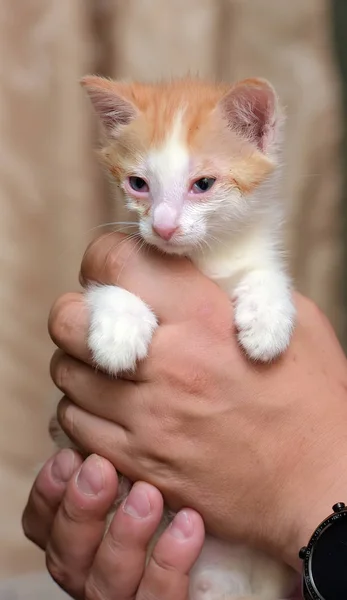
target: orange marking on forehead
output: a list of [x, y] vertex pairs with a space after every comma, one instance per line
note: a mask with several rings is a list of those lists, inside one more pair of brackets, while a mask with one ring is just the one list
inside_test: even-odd
[[236, 184], [243, 193], [250, 193], [271, 174], [274, 168], [272, 161], [229, 128], [221, 112], [216, 109], [218, 103], [232, 86], [224, 84], [210, 84], [197, 80], [184, 79], [176, 81], [158, 84], [128, 83], [105, 81], [104, 85], [129, 102], [137, 108], [137, 117], [126, 126], [114, 139], [109, 138], [107, 145], [101, 152], [102, 159], [113, 176], [119, 180], [135, 172], [141, 164], [143, 165], [151, 150], [155, 151], [165, 145], [174, 131], [178, 118], [180, 122], [178, 132], [182, 145], [186, 146], [191, 157], [197, 176], [220, 176], [234, 185]]
[[133, 131], [141, 130], [142, 135], [146, 131], [147, 145], [152, 146], [161, 145], [165, 140], [171, 127], [173, 126], [178, 113], [184, 113], [184, 122], [188, 138], [197, 129], [204, 118], [213, 108], [230, 86], [209, 84], [198, 80], [182, 79], [176, 81], [157, 84], [106, 82], [108, 90], [113, 84], [115, 93], [119, 94], [135, 106], [143, 118], [136, 119], [133, 124]]

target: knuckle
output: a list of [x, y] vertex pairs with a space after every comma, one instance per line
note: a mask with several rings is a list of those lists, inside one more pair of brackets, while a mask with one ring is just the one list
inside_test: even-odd
[[69, 434], [70, 437], [73, 437], [75, 432], [74, 409], [70, 402], [64, 397], [59, 403], [57, 409], [57, 415], [58, 421], [61, 426], [65, 432]]
[[170, 468], [172, 461], [172, 450], [170, 445], [171, 453], [162, 446], [161, 447], [153, 449], [153, 452], [148, 452], [148, 457], [138, 459], [138, 466], [137, 470], [139, 474], [144, 473], [151, 473], [151, 483], [157, 487], [161, 487], [163, 494], [167, 488], [171, 489], [170, 484], [171, 479], [170, 476]]
[[170, 563], [166, 560], [164, 559], [158, 554], [153, 553], [152, 558], [153, 563], [155, 567], [159, 572], [172, 573], [176, 573], [177, 569]]
[[129, 547], [129, 540], [126, 544], [113, 529], [112, 523], [109, 530], [104, 540], [106, 550], [112, 559], [113, 562], [117, 561], [121, 557], [125, 555], [128, 551]]
[[50, 545], [49, 546], [46, 551], [46, 567], [54, 581], [65, 590], [70, 590], [73, 586], [73, 575], [69, 567], [63, 562]]
[[48, 505], [47, 491], [46, 486], [46, 479], [39, 476], [36, 480], [33, 487], [30, 499], [31, 509], [32, 512], [39, 513]]
[[186, 391], [193, 396], [200, 395], [204, 389], [205, 390], [208, 382], [208, 378], [206, 375], [206, 371], [198, 365], [191, 365], [191, 366], [186, 375]]
[[35, 535], [33, 534], [31, 521], [30, 517], [27, 512], [27, 508], [23, 513], [21, 522], [22, 528], [24, 534], [27, 539], [34, 542], [35, 540]]
[[192, 333], [196, 336], [200, 336], [202, 340], [202, 346], [210, 348], [217, 342], [226, 342], [230, 343], [230, 339], [235, 327], [233, 311], [230, 302], [227, 304], [227, 310], [219, 310], [205, 318], [204, 321], [198, 324], [198, 329]]
[[195, 306], [194, 315], [195, 319], [192, 325], [200, 331], [203, 330], [210, 332], [210, 334], [218, 334], [226, 329], [229, 331], [232, 327], [233, 317], [232, 305], [229, 296], [222, 290], [213, 283], [209, 282], [211, 284], [209, 288], [204, 288], [204, 293], [199, 297], [194, 297]]
[[81, 508], [73, 502], [66, 497], [62, 503], [60, 508], [61, 518], [68, 524], [82, 524], [86, 522], [86, 521], [90, 519], [90, 511], [85, 506]]
[[66, 294], [57, 299], [50, 312], [48, 324], [49, 333], [54, 343], [59, 346], [63, 343], [74, 325], [70, 310], [71, 304], [75, 296], [72, 294]]
[[70, 362], [64, 354], [59, 351], [57, 351], [53, 356], [51, 363], [50, 370], [52, 379], [55, 384], [59, 389], [63, 391], [67, 391], [71, 376]]
[[38, 531], [38, 522], [43, 526], [43, 519], [42, 515], [45, 514], [48, 503], [47, 495], [43, 480], [42, 478], [38, 477], [30, 494], [28, 502], [24, 510], [21, 521], [23, 532], [26, 538], [37, 544], [40, 537]]

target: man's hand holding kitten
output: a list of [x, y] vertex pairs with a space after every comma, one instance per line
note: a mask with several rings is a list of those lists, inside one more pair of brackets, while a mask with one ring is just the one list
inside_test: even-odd
[[95, 242], [84, 255], [80, 282], [94, 281], [105, 284], [115, 283], [140, 296], [154, 308], [160, 319], [160, 326], [155, 334], [149, 355], [134, 372], [121, 379], [111, 379], [95, 370], [86, 342], [88, 327], [88, 309], [81, 294], [70, 294], [60, 299], [52, 310], [49, 326], [53, 339], [63, 351], [55, 356], [52, 363], [53, 380], [66, 396], [59, 408], [60, 422], [69, 436], [86, 450], [106, 457], [123, 473], [133, 480], [147, 480], [159, 488], [172, 508], [191, 506], [201, 513], [209, 531], [228, 539], [241, 539], [270, 551], [294, 567], [298, 566], [297, 552], [336, 498], [344, 497], [347, 486], [344, 452], [347, 415], [347, 380], [346, 359], [328, 321], [310, 301], [297, 295], [298, 322], [289, 351], [274, 364], [256, 366], [245, 358], [232, 334], [234, 325], [228, 297], [185, 259], [163, 257], [147, 249], [134, 254], [134, 243], [117, 233]]

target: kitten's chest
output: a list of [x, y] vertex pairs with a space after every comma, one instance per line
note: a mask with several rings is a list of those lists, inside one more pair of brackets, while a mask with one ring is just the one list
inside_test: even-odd
[[199, 270], [207, 277], [213, 281], [224, 290], [229, 293], [234, 289], [246, 267], [245, 265], [245, 261], [241, 254], [234, 253], [234, 256], [220, 254], [207, 256], [201, 256], [197, 255], [192, 257], [192, 261]]
[[250, 231], [247, 235], [241, 236], [208, 252], [197, 252], [190, 257], [192, 261], [195, 265], [202, 273], [213, 281], [230, 295], [243, 277], [251, 271], [265, 268], [270, 264], [273, 253], [271, 244], [262, 231]]

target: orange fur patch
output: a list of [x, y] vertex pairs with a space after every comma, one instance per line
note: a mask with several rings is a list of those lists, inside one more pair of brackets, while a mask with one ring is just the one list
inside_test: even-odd
[[[229, 128], [226, 121], [216, 107], [221, 99], [231, 90], [232, 86], [225, 84], [211, 84], [198, 80], [184, 79], [158, 84], [151, 84], [116, 82], [96, 77], [85, 77], [82, 82], [83, 86], [96, 88], [119, 97], [128, 102], [135, 108], [137, 117], [126, 126], [115, 139], [110, 139], [101, 152], [102, 159], [112, 175], [119, 181], [135, 171], [136, 167], [151, 149], [156, 149], [163, 145], [173, 127], [178, 114], [182, 117], [182, 145], [187, 146], [193, 161], [197, 166], [197, 176], [214, 176], [213, 168], [221, 172], [231, 185], [237, 185], [242, 192], [249, 193], [270, 175], [274, 168], [272, 161]], [[252, 87], [264, 85], [261, 80], [251, 79], [245, 81]]]

